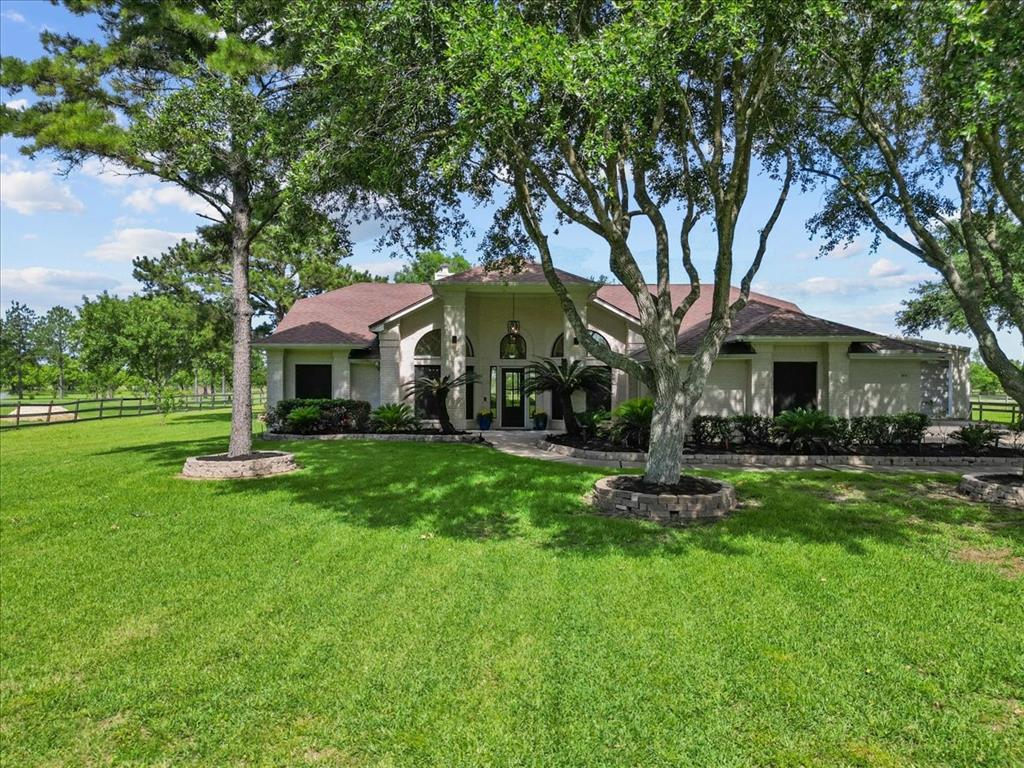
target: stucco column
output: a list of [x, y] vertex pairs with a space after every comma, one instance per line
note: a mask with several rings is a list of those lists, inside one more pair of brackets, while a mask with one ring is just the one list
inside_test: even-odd
[[284, 398], [284, 349], [267, 348], [267, 404], [268, 408], [272, 406]]
[[[568, 318], [563, 315], [564, 352], [567, 361], [579, 360], [586, 361], [587, 352], [581, 343], [573, 343], [574, 339], [579, 340], [575, 331]], [[586, 296], [574, 295], [573, 299], [584, 326], [587, 322], [587, 303]], [[586, 392], [576, 392], [573, 396], [574, 411], [580, 412], [586, 410]]]
[[970, 368], [969, 349], [961, 347], [951, 347], [950, 354], [948, 381], [949, 414], [952, 418], [963, 419], [969, 419], [971, 414], [969, 374]]
[[773, 416], [773, 346], [769, 344], [756, 343], [756, 353], [751, 360], [751, 411], [754, 415]]
[[350, 399], [351, 395], [350, 374], [350, 363], [349, 358], [350, 350], [346, 349], [342, 350], [334, 350], [332, 357], [332, 389], [333, 397], [337, 399]]
[[828, 343], [828, 378], [827, 387], [828, 409], [829, 414], [836, 417], [849, 418], [850, 414], [850, 363], [848, 355], [849, 343]]
[[390, 329], [378, 333], [380, 356], [380, 404], [386, 404], [402, 402], [400, 368], [400, 337], [397, 329]]
[[[457, 292], [444, 294], [442, 342], [442, 375], [447, 375], [453, 378], [463, 375], [466, 371], [465, 345], [466, 327], [465, 292]], [[451, 391], [448, 401], [448, 414], [454, 426], [459, 430], [465, 427], [465, 387], [457, 387]], [[456, 343], [451, 343], [454, 337]]]

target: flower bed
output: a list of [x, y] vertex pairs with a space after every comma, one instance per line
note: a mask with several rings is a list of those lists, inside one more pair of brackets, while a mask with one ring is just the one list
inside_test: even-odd
[[272, 432], [264, 432], [263, 439], [269, 440], [362, 440], [385, 441], [427, 442], [468, 443], [484, 443], [483, 438], [478, 434], [466, 432], [461, 432], [453, 434], [444, 434], [437, 430], [431, 431], [424, 430], [413, 432], [392, 432], [384, 433], [374, 432], [319, 434], [299, 434]]

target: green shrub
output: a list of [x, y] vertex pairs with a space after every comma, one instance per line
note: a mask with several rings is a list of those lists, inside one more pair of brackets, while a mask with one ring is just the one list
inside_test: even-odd
[[875, 415], [877, 416], [857, 417], [857, 427], [858, 444], [876, 446], [880, 448], [892, 447], [896, 444], [894, 433], [895, 418], [887, 415]]
[[774, 423], [772, 418], [767, 416], [743, 414], [732, 417], [732, 425], [734, 429], [741, 437], [744, 444], [754, 446], [767, 446], [773, 442], [774, 434]]
[[895, 443], [904, 446], [919, 445], [923, 443], [930, 420], [928, 416], [922, 413], [904, 413], [893, 417], [892, 428], [892, 436]]
[[575, 413], [578, 426], [581, 433], [584, 438], [589, 439], [597, 436], [599, 433], [608, 428], [608, 423], [611, 418], [611, 413], [603, 408], [597, 408]]
[[627, 400], [618, 405], [613, 412], [612, 419], [611, 433], [614, 440], [627, 446], [640, 449], [645, 451], [649, 449], [651, 425], [653, 415], [654, 401], [648, 397]]
[[306, 405], [292, 409], [289, 413], [286, 420], [290, 432], [297, 434], [310, 434], [318, 432], [318, 428], [322, 415], [320, 407], [316, 405]]
[[950, 436], [954, 441], [965, 446], [970, 453], [977, 454], [983, 451], [997, 446], [1002, 432], [988, 423], [966, 425], [952, 432]]
[[367, 401], [340, 399], [300, 399], [294, 398], [280, 401], [267, 411], [266, 422], [269, 430], [275, 432], [284, 432], [290, 429], [289, 415], [297, 408], [318, 407], [320, 414], [318, 424], [310, 430], [309, 434], [326, 434], [360, 432], [368, 432], [371, 407]]
[[419, 421], [410, 406], [405, 403], [391, 403], [382, 405], [373, 411], [371, 418], [371, 426], [376, 432], [389, 433], [410, 432], [419, 429]]
[[727, 417], [711, 415], [698, 415], [693, 418], [690, 431], [693, 442], [698, 447], [702, 447], [712, 445], [728, 447], [732, 441], [733, 435], [733, 423], [731, 418]]
[[775, 425], [779, 432], [783, 443], [798, 452], [807, 452], [816, 447], [827, 447], [832, 434], [833, 420], [829, 415], [821, 411], [799, 408], [784, 412], [775, 417]]

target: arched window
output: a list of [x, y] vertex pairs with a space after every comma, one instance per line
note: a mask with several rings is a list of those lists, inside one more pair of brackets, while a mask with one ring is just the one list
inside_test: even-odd
[[[414, 355], [418, 357], [440, 357], [442, 353], [442, 347], [443, 339], [441, 329], [435, 329], [428, 332], [421, 337], [416, 344], [414, 351]], [[464, 353], [466, 357], [475, 357], [475, 352], [471, 341], [468, 337], [464, 337]]]
[[515, 334], [506, 334], [501, 340], [499, 347], [499, 357], [502, 359], [526, 359], [527, 355], [527, 349], [525, 340], [521, 335]]
[[[564, 350], [564, 334], [560, 334], [556, 339], [552, 347], [551, 354], [551, 358], [560, 358], [565, 357]], [[590, 330], [591, 337], [600, 344], [606, 347], [610, 346], [605, 336], [594, 330]]]

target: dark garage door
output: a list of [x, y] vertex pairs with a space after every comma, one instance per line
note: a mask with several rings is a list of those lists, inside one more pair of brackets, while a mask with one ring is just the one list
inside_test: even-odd
[[295, 369], [295, 398], [306, 399], [331, 398], [331, 376], [332, 366], [328, 364], [296, 364]]
[[774, 395], [773, 402], [775, 415], [787, 410], [798, 408], [817, 408], [817, 362], [775, 362], [774, 367]]

